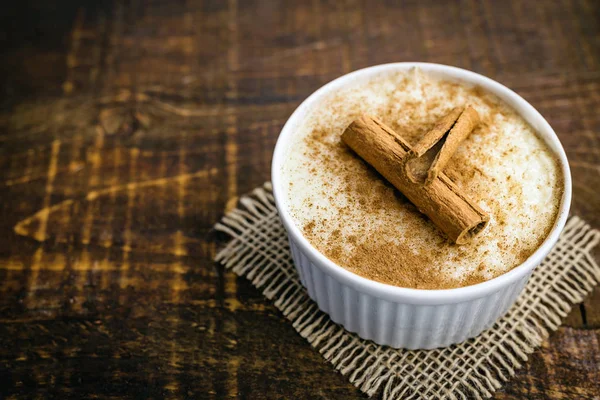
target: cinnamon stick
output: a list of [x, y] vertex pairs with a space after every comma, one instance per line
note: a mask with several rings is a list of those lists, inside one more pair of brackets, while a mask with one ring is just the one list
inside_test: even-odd
[[465, 108], [455, 108], [438, 122], [434, 128], [430, 130], [410, 152], [405, 161], [405, 166], [408, 178], [413, 182], [427, 185], [431, 184], [443, 169], [462, 141], [464, 141], [479, 122], [479, 116], [476, 110], [469, 105]]
[[425, 184], [430, 169], [443, 144], [441, 141], [448, 133], [464, 110], [464, 108], [456, 108], [451, 110], [448, 114], [441, 118], [431, 130], [427, 133], [423, 137], [416, 146], [414, 146], [407, 156], [405, 162], [405, 166], [408, 178], [413, 182]]
[[368, 116], [363, 116], [350, 124], [342, 134], [342, 140], [364, 160], [372, 166], [394, 186], [404, 194], [420, 211], [426, 215], [453, 241], [459, 245], [469, 241], [484, 228], [490, 218], [454, 184], [445, 174], [441, 173], [428, 185], [412, 182], [408, 177], [404, 168], [406, 156], [414, 149], [399, 135], [380, 121]]

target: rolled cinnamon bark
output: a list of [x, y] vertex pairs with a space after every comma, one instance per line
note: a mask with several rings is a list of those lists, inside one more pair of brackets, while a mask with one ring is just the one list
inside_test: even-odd
[[412, 149], [410, 145], [399, 135], [380, 121], [368, 116], [363, 116], [350, 124], [342, 134], [342, 140], [364, 160], [373, 167], [394, 186], [399, 190], [423, 213], [429, 217], [435, 225], [447, 235], [449, 239], [458, 244], [466, 243], [483, 230], [489, 220], [489, 216], [464, 194], [445, 174], [441, 173], [428, 185], [412, 182], [407, 176], [404, 166], [407, 155]]
[[441, 119], [412, 149], [406, 158], [405, 166], [408, 178], [413, 182], [428, 185], [438, 176], [459, 146], [469, 135], [479, 122], [479, 116], [476, 110], [470, 106], [464, 108], [455, 108], [448, 114]]
[[430, 184], [441, 172], [461, 143], [470, 135], [472, 131], [479, 123], [479, 116], [476, 110], [468, 105], [458, 118], [456, 122], [448, 134], [441, 149], [437, 154], [428, 173], [426, 184]]

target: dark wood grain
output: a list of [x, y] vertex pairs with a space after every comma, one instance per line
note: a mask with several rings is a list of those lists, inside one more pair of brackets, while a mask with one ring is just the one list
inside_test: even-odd
[[[404, 2], [322, 1], [146, 1], [48, 2], [42, 0], [5, 5], [0, 16], [0, 105], [0, 397], [281, 398], [360, 398], [364, 397], [304, 342], [280, 313], [249, 284], [211, 262], [219, 239], [210, 229], [227, 208], [234, 207], [239, 195], [269, 179], [271, 153], [280, 128], [296, 106], [316, 88], [342, 74], [368, 65], [396, 61], [426, 61], [450, 64], [474, 70], [508, 85], [530, 101], [553, 125], [569, 156], [574, 180], [573, 212], [598, 228], [600, 217], [600, 5], [593, 1], [408, 1]], [[600, 293], [598, 289], [583, 304], [575, 308], [562, 326], [498, 394], [496, 398], [594, 398], [600, 391]]]

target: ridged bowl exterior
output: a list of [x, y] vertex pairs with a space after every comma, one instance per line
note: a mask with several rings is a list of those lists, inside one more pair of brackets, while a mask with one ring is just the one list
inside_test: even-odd
[[290, 236], [289, 241], [293, 259], [302, 283], [307, 290], [310, 298], [314, 300], [322, 311], [328, 314], [333, 321], [344, 326], [349, 331], [357, 333], [362, 338], [372, 340], [377, 343], [397, 348], [416, 349], [429, 349], [451, 345], [476, 336], [493, 325], [513, 304], [526, 283], [530, 274], [519, 280], [490, 295], [462, 302], [450, 304], [427, 305], [388, 301], [360, 291], [342, 283], [324, 272], [317, 262], [312, 262]]
[[[447, 346], [475, 336], [493, 325], [513, 304], [535, 268], [545, 257], [556, 243], [568, 216], [572, 192], [570, 171], [565, 152], [556, 134], [541, 114], [519, 95], [497, 82], [473, 72], [440, 64], [418, 63], [393, 63], [366, 68], [343, 76], [318, 89], [296, 109], [283, 128], [274, 151], [272, 167], [273, 192], [280, 218], [287, 232], [295, 265], [308, 294], [331, 319], [363, 338], [372, 340], [377, 343], [399, 348], [416, 349], [427, 349]], [[539, 134], [556, 156], [562, 169], [564, 189], [558, 216], [550, 233], [537, 250], [522, 264], [495, 278], [475, 285], [455, 289], [439, 290], [422, 290], [394, 287], [366, 279], [348, 271], [328, 259], [309, 243], [288, 212], [285, 192], [282, 186], [281, 169], [286, 161], [290, 138], [296, 133], [296, 127], [321, 98], [333, 90], [353, 84], [358, 79], [366, 78], [391, 71], [406, 71], [415, 67], [437, 76], [477, 86], [496, 95], [519, 113]]]

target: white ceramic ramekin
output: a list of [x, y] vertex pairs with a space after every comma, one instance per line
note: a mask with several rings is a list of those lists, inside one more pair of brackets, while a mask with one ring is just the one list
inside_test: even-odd
[[[302, 282], [310, 296], [331, 319], [363, 338], [372, 340], [377, 343], [399, 348], [416, 349], [428, 349], [441, 347], [460, 342], [477, 335], [494, 324], [496, 320], [506, 313], [524, 287], [533, 270], [545, 257], [556, 242], [566, 222], [571, 200], [571, 177], [567, 159], [561, 144], [552, 128], [536, 109], [516, 93], [499, 83], [473, 72], [444, 65], [424, 63], [393, 63], [366, 68], [343, 76], [325, 85], [310, 96], [296, 109], [283, 128], [276, 144], [272, 165], [272, 179], [274, 196], [281, 219], [287, 231], [293, 258]], [[376, 282], [357, 275], [335, 264], [313, 247], [303, 235], [288, 212], [285, 192], [282, 186], [281, 172], [290, 138], [308, 110], [323, 96], [331, 91], [352, 84], [355, 80], [391, 71], [406, 70], [416, 66], [426, 72], [457, 81], [477, 85], [501, 98], [518, 112], [539, 133], [559, 159], [564, 178], [564, 191], [558, 217], [548, 237], [534, 254], [521, 265], [494, 279], [467, 287], [443, 290], [421, 290], [397, 287]]]

